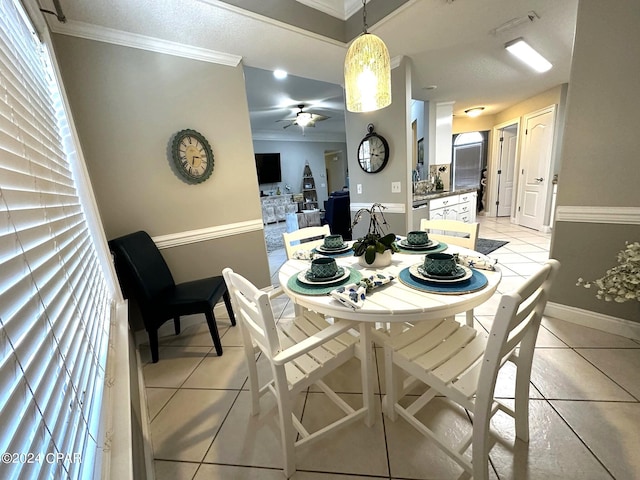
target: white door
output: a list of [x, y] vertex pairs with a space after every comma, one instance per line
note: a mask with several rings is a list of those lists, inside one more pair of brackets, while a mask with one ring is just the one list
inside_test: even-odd
[[497, 208], [497, 216], [512, 216], [512, 210], [515, 181], [515, 169], [517, 146], [517, 125], [512, 125], [501, 130], [500, 145], [500, 154], [498, 168], [498, 185]]
[[517, 217], [520, 225], [541, 231], [543, 225], [549, 185], [551, 185], [550, 170], [554, 131], [555, 105], [525, 117], [524, 122], [525, 132], [521, 159], [520, 176], [520, 189], [518, 213]]

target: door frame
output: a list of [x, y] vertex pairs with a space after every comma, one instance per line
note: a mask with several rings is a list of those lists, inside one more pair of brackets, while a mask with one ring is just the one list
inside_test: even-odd
[[[489, 185], [487, 198], [483, 199], [485, 207], [485, 216], [497, 217], [497, 209], [496, 202], [498, 197], [497, 182], [497, 177], [498, 161], [500, 154], [500, 130], [515, 125], [517, 129], [516, 138], [516, 155], [514, 168], [517, 172], [520, 163], [521, 121], [521, 117], [517, 117], [513, 119], [494, 126], [492, 130], [491, 139], [491, 158], [487, 165], [487, 176]], [[516, 213], [514, 208], [519, 192], [519, 182], [515, 182], [512, 200], [512, 210], [510, 218], [513, 223], [516, 217]]]

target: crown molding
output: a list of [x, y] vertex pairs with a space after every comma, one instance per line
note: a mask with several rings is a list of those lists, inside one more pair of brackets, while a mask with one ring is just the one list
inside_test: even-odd
[[595, 223], [608, 224], [621, 224], [640, 225], [640, 207], [604, 207], [582, 206], [558, 206], [555, 215], [555, 220], [565, 222]]
[[77, 21], [71, 20], [65, 23], [52, 23], [51, 30], [55, 33], [108, 43], [112, 44], [160, 53], [212, 63], [235, 67], [240, 64], [242, 57], [193, 46], [189, 46], [175, 42], [150, 37]]
[[314, 142], [337, 143], [346, 143], [346, 133], [342, 132], [334, 133], [316, 133], [305, 130], [304, 136], [301, 132], [299, 135], [283, 134], [277, 132], [266, 130], [259, 131], [252, 131], [252, 140], [288, 142]]
[[298, 2], [322, 12], [344, 21], [348, 19], [360, 9], [362, 5], [361, 0], [296, 0]]

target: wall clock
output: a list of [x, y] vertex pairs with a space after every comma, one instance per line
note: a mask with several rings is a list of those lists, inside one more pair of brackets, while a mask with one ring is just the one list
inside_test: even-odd
[[387, 164], [389, 157], [389, 148], [388, 143], [384, 137], [374, 132], [374, 124], [369, 124], [367, 128], [368, 134], [362, 140], [358, 148], [358, 161], [361, 168], [368, 173], [376, 173], [382, 170]]
[[176, 133], [172, 142], [172, 157], [179, 174], [188, 182], [194, 184], [201, 183], [211, 176], [214, 166], [214, 157], [210, 145], [204, 136], [198, 132], [191, 129], [185, 129]]

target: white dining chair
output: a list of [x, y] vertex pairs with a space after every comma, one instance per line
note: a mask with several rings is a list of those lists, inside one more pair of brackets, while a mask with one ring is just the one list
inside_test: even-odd
[[[430, 239], [436, 240], [470, 249], [475, 250], [479, 233], [479, 223], [469, 223], [453, 220], [436, 219], [432, 220], [423, 218], [420, 223], [420, 230], [427, 231]], [[473, 314], [473, 309], [466, 312], [466, 324], [472, 328], [474, 324]]]
[[454, 220], [436, 219], [432, 220], [423, 218], [420, 223], [420, 230], [427, 231], [430, 239], [441, 241], [449, 244], [456, 245], [470, 249], [475, 251], [479, 232], [479, 222], [467, 223], [460, 221]]
[[[259, 399], [264, 393], [271, 392], [277, 400], [283, 457], [283, 469], [287, 479], [296, 472], [295, 449], [365, 416], [366, 408], [353, 409], [322, 381], [325, 376], [355, 356], [358, 339], [348, 332], [354, 326], [352, 322], [345, 320], [336, 320], [329, 325], [323, 316], [305, 309], [302, 315], [276, 324], [269, 295], [229, 268], [225, 268], [222, 272], [232, 299], [238, 324], [242, 333], [246, 361], [249, 373], [249, 385], [251, 396], [251, 413], [256, 416], [260, 411]], [[311, 434], [293, 412], [294, 397], [314, 383], [344, 412], [343, 416]], [[260, 352], [270, 363], [272, 376], [264, 385], [260, 385], [255, 358]]]
[[[422, 434], [431, 439], [476, 480], [488, 480], [488, 465], [490, 425], [491, 418], [499, 409], [514, 418], [517, 438], [528, 443], [528, 416], [529, 388], [532, 362], [537, 335], [550, 288], [560, 266], [557, 260], [548, 260], [543, 267], [514, 292], [502, 296], [489, 335], [450, 319], [434, 322], [423, 322], [397, 336], [386, 338], [384, 343], [386, 364], [387, 391], [383, 404], [386, 414], [394, 421], [399, 414]], [[453, 405], [457, 404], [472, 415], [472, 432], [456, 445], [452, 445], [450, 431], [441, 436], [418, 419], [418, 412], [437, 396], [445, 396]], [[498, 372], [508, 361], [516, 366], [515, 389], [515, 404], [513, 409], [494, 397]], [[429, 387], [427, 391], [408, 404], [399, 402], [402, 396], [421, 382]], [[410, 376], [401, 384], [399, 379], [403, 370]], [[463, 454], [472, 447], [471, 461]]]
[[303, 249], [309, 250], [317, 246], [322, 245], [325, 237], [331, 234], [329, 225], [325, 224], [326, 225], [302, 228], [291, 232], [285, 232], [282, 234], [284, 242], [287, 259], [291, 259], [294, 252]]

